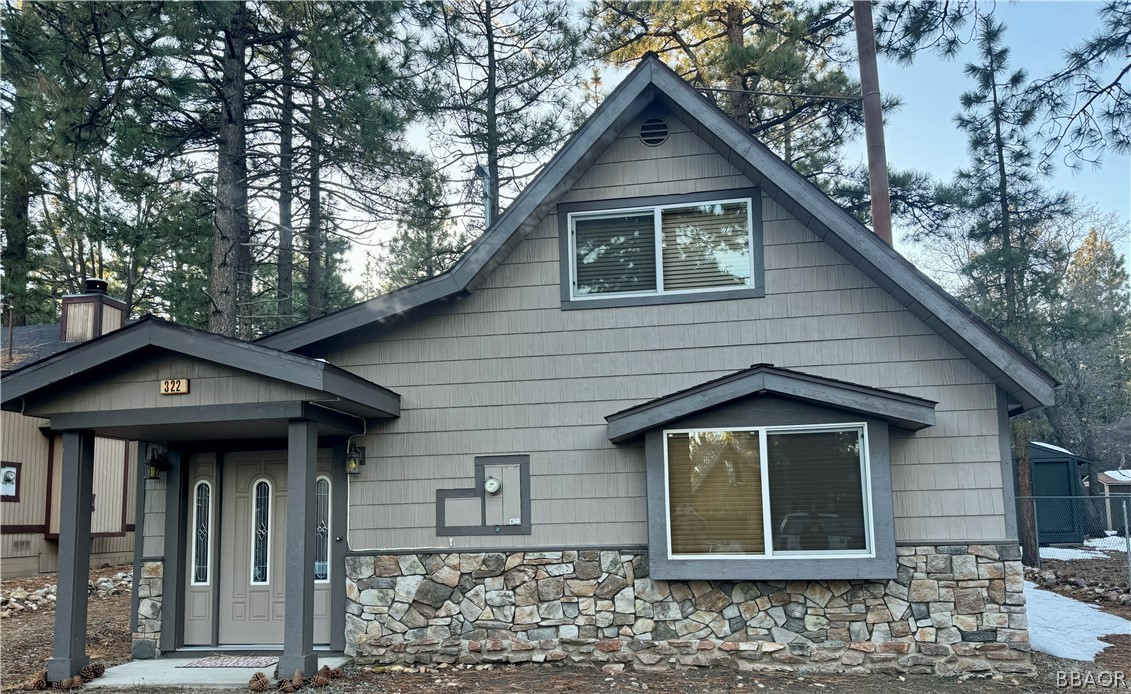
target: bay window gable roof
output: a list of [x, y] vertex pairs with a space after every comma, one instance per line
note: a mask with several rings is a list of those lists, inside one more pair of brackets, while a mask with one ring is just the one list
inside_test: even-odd
[[771, 364], [757, 364], [745, 369], [641, 404], [606, 417], [608, 439], [614, 443], [620, 443], [637, 437], [650, 430], [743, 398], [762, 395], [773, 395], [812, 403], [886, 420], [891, 426], [912, 431], [935, 425], [936, 402], [887, 390], [865, 386], [776, 367]]

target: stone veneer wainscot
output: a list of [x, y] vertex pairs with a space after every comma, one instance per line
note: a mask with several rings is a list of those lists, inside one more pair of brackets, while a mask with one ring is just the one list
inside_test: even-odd
[[1030, 662], [1020, 549], [1014, 545], [947, 545], [898, 548], [898, 577], [888, 581], [669, 581], [649, 579], [646, 553], [639, 551], [575, 550], [542, 552], [448, 553], [347, 556], [347, 652], [363, 663], [405, 663], [554, 662], [648, 669], [719, 666], [748, 670], [796, 670], [800, 672], [883, 671], [942, 674], [977, 673], [1036, 674]]
[[158, 657], [161, 628], [163, 583], [163, 561], [147, 561], [142, 564], [141, 576], [136, 587], [138, 602], [137, 630], [132, 634], [132, 657], [136, 659], [148, 659]]

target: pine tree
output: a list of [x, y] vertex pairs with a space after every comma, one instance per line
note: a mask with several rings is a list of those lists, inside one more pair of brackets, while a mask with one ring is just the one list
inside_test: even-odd
[[409, 201], [407, 208], [395, 234], [389, 242], [381, 264], [375, 273], [381, 291], [385, 292], [440, 275], [454, 264], [464, 254], [470, 239], [466, 231], [453, 223], [444, 200], [444, 184], [437, 171], [424, 171]]
[[458, 0], [430, 5], [436, 12], [426, 27], [441, 65], [434, 76], [441, 90], [434, 144], [442, 159], [441, 172], [452, 177], [469, 175], [477, 163], [487, 170], [487, 213], [492, 221], [498, 218], [505, 200], [512, 197], [534, 173], [544, 154], [559, 146], [568, 127], [578, 73], [584, 59], [581, 50], [585, 35], [568, 0]]

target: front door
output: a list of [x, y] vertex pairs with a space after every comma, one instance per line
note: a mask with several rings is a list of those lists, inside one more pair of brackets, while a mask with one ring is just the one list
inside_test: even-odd
[[[285, 451], [264, 453], [226, 453], [222, 459], [222, 480], [219, 498], [204, 504], [197, 498], [190, 505], [195, 519], [188, 539], [190, 556], [185, 639], [187, 645], [246, 646], [274, 646], [282, 644], [286, 601], [285, 580], [286, 555], [287, 471]], [[316, 490], [316, 520], [317, 534], [315, 562], [310, 568], [315, 580], [315, 609], [314, 642], [322, 645], [330, 642], [330, 567], [329, 557], [331, 492], [327, 461], [320, 456]], [[205, 573], [196, 571], [200, 557], [210, 550], [215, 558], [217, 609], [210, 611], [218, 617], [215, 640], [211, 634], [211, 618], [205, 629], [195, 595], [202, 592], [199, 583], [193, 585], [192, 577], [203, 578]], [[214, 505], [218, 512], [220, 533], [207, 540], [200, 520], [207, 514], [206, 505]], [[204, 480], [199, 480], [189, 488], [199, 495]]]

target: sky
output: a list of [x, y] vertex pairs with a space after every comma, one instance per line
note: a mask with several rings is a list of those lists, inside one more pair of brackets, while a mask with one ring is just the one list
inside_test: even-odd
[[[963, 73], [964, 65], [976, 59], [975, 47], [967, 45], [959, 56], [948, 61], [929, 54], [920, 56], [911, 66], [902, 66], [881, 57], [878, 69], [881, 92], [899, 96], [903, 102], [901, 109], [886, 114], [885, 136], [889, 167], [924, 170], [946, 180], [967, 162], [966, 137], [956, 126], [952, 117], [960, 110], [959, 99], [961, 93], [971, 88], [971, 82]], [[1010, 49], [1011, 68], [1026, 68], [1031, 78], [1059, 70], [1064, 50], [1091, 36], [1101, 25], [1096, 13], [1100, 2], [1013, 2], [998, 4], [993, 15], [1006, 25], [1005, 42]], [[1104, 210], [1117, 212], [1125, 223], [1131, 218], [1131, 158], [1107, 152], [1101, 169], [1094, 169], [1088, 165], [1076, 172], [1058, 164], [1049, 183], [1051, 187], [1077, 194], [1100, 205]], [[862, 162], [866, 160], [863, 141], [851, 149], [852, 156]]]
[[[948, 180], [967, 162], [966, 137], [954, 124], [953, 116], [960, 111], [959, 96], [973, 85], [963, 73], [964, 64], [976, 60], [976, 47], [967, 44], [955, 59], [945, 60], [927, 52], [919, 56], [910, 67], [880, 57], [879, 80], [882, 93], [900, 97], [903, 106], [885, 114], [885, 137], [890, 168], [924, 170], [940, 180]], [[1027, 0], [1023, 2], [1004, 2], [996, 4], [993, 15], [1006, 25], [1005, 42], [1011, 50], [1011, 69], [1024, 68], [1032, 78], [1060, 69], [1064, 51], [1091, 36], [1101, 25], [1096, 13], [1102, 4], [1088, 1], [1046, 2]], [[1116, 212], [1124, 223], [1131, 221], [1131, 157], [1106, 152], [1100, 169], [1086, 165], [1077, 171], [1058, 164], [1048, 185], [1097, 203], [1104, 212]], [[867, 162], [863, 134], [845, 150], [850, 161]], [[611, 91], [631, 69], [603, 69], [607, 91]], [[409, 141], [422, 148], [427, 146], [426, 130], [421, 127], [410, 132]], [[361, 253], [354, 253], [350, 275], [357, 275], [365, 264]], [[1126, 238], [1119, 251], [1125, 255], [1131, 271], [1131, 239]], [[899, 238], [897, 229], [896, 248], [906, 254], [915, 250]]]

